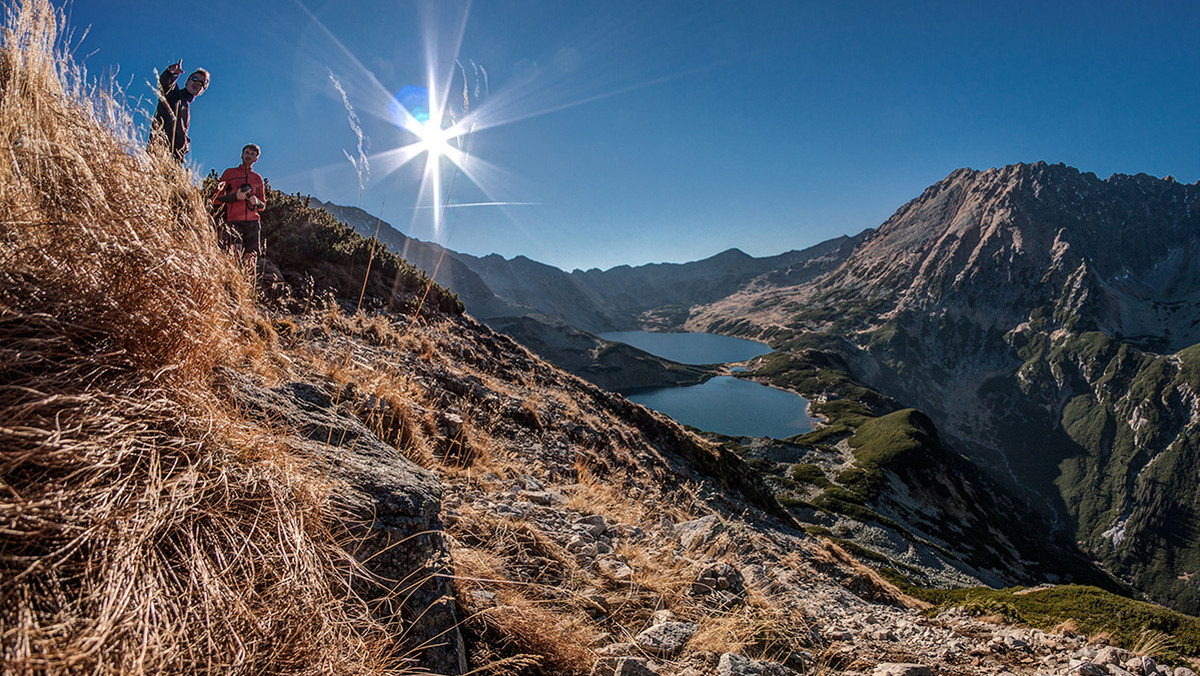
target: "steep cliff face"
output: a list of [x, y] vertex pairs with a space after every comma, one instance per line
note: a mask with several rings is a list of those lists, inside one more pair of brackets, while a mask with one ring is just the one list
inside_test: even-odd
[[1105, 181], [1064, 166], [1015, 165], [987, 172], [959, 171], [932, 187], [886, 222], [868, 244], [859, 249], [843, 271], [845, 277], [899, 292], [895, 310], [946, 311], [969, 317], [981, 327], [1008, 330], [1026, 319], [1033, 308], [1051, 309], [1055, 326], [1068, 329], [1096, 328], [1116, 336], [1168, 341], [1163, 347], [1178, 349], [1194, 343], [1200, 336], [1190, 316], [1200, 298], [1197, 215], [1194, 208], [1200, 188], [1144, 176], [1115, 176]]
[[1200, 566], [1200, 487], [1196, 479], [1200, 472], [1200, 351], [1196, 346], [1168, 355], [1146, 353], [1100, 333], [1064, 336], [1045, 354], [1033, 354], [1011, 382], [1028, 398], [1043, 408], [1059, 442], [1053, 456], [1060, 459], [1052, 479], [1074, 526], [1076, 537], [1089, 552], [1156, 598], [1193, 613], [1200, 609], [1200, 592], [1193, 578]]

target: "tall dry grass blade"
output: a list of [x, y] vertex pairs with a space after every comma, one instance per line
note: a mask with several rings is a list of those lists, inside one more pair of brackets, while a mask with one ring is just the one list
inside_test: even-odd
[[7, 674], [282, 673], [380, 673], [398, 652], [350, 589], [356, 566], [339, 543], [346, 538], [331, 504], [330, 488], [316, 472], [215, 397], [212, 382], [215, 368], [252, 369], [251, 357], [271, 348], [255, 329], [262, 321], [235, 263], [219, 253], [204, 203], [187, 170], [167, 157], [132, 147], [130, 117], [103, 89], [85, 84], [58, 40], [61, 18], [46, 0], [26, 0], [8, 9], [0, 41], [0, 524], [0, 671]]

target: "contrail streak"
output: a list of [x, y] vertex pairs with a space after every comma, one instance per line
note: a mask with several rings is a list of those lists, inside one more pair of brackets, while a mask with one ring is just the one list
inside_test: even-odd
[[340, 81], [329, 70], [329, 77], [340, 95], [348, 114], [348, 122], [357, 139], [357, 159], [353, 157], [343, 148], [343, 152], [356, 170], [361, 195], [365, 185], [365, 181], [369, 179], [370, 171], [369, 160], [364, 150], [364, 134], [359, 124], [357, 116]]
[[470, 207], [505, 206], [539, 206], [543, 203], [537, 202], [476, 202], [474, 203], [456, 203], [446, 204], [439, 207], [427, 206], [418, 206], [417, 209], [427, 209], [444, 208], [448, 209]]

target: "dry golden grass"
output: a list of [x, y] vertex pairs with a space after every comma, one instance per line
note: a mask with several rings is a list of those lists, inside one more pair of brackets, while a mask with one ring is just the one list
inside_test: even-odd
[[876, 571], [858, 561], [841, 547], [835, 543], [823, 539], [820, 548], [811, 553], [814, 559], [853, 572], [854, 592], [861, 597], [880, 602], [887, 603], [911, 609], [920, 610], [930, 608], [931, 604], [906, 594], [895, 585], [884, 578]]
[[641, 526], [666, 518], [676, 523], [697, 518], [696, 508], [698, 504], [686, 489], [681, 492], [681, 497], [656, 496], [656, 500], [649, 504], [643, 500], [632, 501], [619, 488], [624, 486], [645, 485], [644, 479], [630, 476], [624, 469], [609, 470], [581, 453], [576, 459], [573, 468], [577, 483], [574, 487], [568, 501], [568, 506], [585, 513], [604, 515], [609, 522]]
[[1131, 650], [1138, 655], [1158, 659], [1170, 653], [1178, 651], [1179, 646], [1175, 639], [1169, 634], [1157, 630], [1147, 629], [1142, 632]]
[[792, 654], [811, 642], [812, 628], [803, 615], [794, 609], [784, 608], [765, 597], [756, 594], [750, 596], [746, 603], [726, 612], [710, 610], [700, 619], [700, 629], [689, 645], [689, 649], [719, 653], [730, 652], [753, 658], [785, 663]]
[[269, 370], [279, 362], [275, 332], [254, 306], [249, 287], [231, 260], [219, 253], [203, 201], [185, 169], [162, 155], [145, 155], [127, 114], [100, 90], [83, 82], [58, 44], [60, 18], [45, 0], [25, 0], [9, 9], [0, 42], [0, 274], [0, 538], [0, 671], [7, 674], [380, 673], [395, 650], [349, 587], [356, 566], [338, 543], [344, 536], [330, 506], [329, 488], [311, 469], [215, 400], [211, 383], [214, 369]]
[[1080, 630], [1076, 621], [1072, 619], [1065, 620], [1052, 628], [1051, 633], [1058, 634], [1078, 634]]
[[589, 672], [596, 656], [590, 647], [602, 632], [584, 611], [589, 602], [575, 588], [589, 577], [575, 562], [572, 556], [531, 525], [468, 509], [455, 528], [448, 529], [455, 544], [452, 549], [456, 567], [455, 581], [461, 603], [470, 614], [466, 622], [478, 635], [476, 660], [483, 663], [492, 662], [504, 656], [525, 658], [527, 668], [537, 667], [537, 673], [581, 674]]

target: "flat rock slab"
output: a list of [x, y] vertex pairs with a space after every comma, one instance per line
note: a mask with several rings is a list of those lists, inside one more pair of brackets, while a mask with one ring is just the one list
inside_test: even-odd
[[929, 667], [920, 664], [908, 663], [881, 663], [874, 668], [873, 676], [934, 676]]
[[798, 676], [797, 672], [786, 666], [778, 663], [760, 660], [755, 660], [730, 653], [724, 653], [720, 658], [717, 672], [718, 676]]
[[662, 656], [670, 656], [679, 652], [691, 637], [697, 633], [699, 627], [693, 623], [681, 622], [665, 622], [653, 626], [637, 635], [634, 642], [644, 650], [650, 653]]

